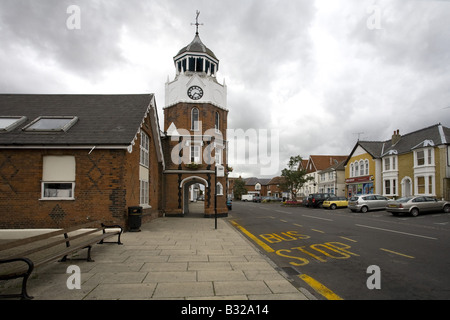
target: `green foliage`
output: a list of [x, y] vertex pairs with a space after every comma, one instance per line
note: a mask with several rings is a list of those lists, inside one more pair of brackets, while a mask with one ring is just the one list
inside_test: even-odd
[[246, 194], [247, 193], [247, 189], [245, 187], [245, 181], [241, 178], [239, 178], [234, 181], [233, 190], [234, 196], [236, 200], [239, 199], [241, 199], [242, 195]]
[[306, 177], [306, 170], [298, 167], [302, 160], [301, 156], [297, 155], [298, 156], [291, 156], [288, 163], [288, 167], [282, 170], [282, 174], [281, 174], [284, 178], [284, 183], [281, 185], [283, 189], [287, 190], [291, 193], [292, 199], [295, 199], [297, 191], [308, 181], [313, 179], [313, 177]]

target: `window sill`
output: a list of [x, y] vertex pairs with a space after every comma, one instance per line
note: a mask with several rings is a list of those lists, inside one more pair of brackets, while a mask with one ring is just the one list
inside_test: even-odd
[[54, 197], [56, 198], [43, 198], [37, 199], [40, 201], [73, 201], [76, 199], [74, 198], [58, 198]]

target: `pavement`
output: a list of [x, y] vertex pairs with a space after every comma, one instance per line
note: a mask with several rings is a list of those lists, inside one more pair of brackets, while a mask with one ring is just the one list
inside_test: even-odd
[[[191, 208], [191, 213], [184, 217], [162, 217], [141, 225], [141, 232], [125, 232], [122, 236], [123, 245], [111, 244], [95, 245], [92, 250], [93, 262], [81, 261], [55, 262], [34, 270], [28, 282], [28, 292], [36, 300], [114, 300], [118, 299], [133, 300], [171, 300], [309, 300], [315, 298], [304, 288], [297, 289], [291, 282], [288, 276], [258, 250], [250, 241], [231, 225], [229, 221], [232, 217], [218, 219], [216, 230], [213, 219], [203, 218]], [[20, 292], [21, 279], [0, 282], [0, 294]], [[67, 268], [73, 264], [80, 268], [81, 279], [79, 288], [68, 289], [76, 284], [75, 277]], [[84, 250], [80, 256], [85, 254]]]

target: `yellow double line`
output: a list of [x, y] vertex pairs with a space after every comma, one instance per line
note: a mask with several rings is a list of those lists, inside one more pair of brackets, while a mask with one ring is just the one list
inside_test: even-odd
[[[312, 288], [318, 293], [325, 297], [326, 299], [331, 300], [344, 300], [336, 294], [331, 290], [316, 280], [309, 276], [305, 274], [300, 274], [302, 275], [297, 276], [304, 281]], [[243, 227], [233, 220], [231, 220], [232, 225], [234, 226], [247, 236], [266, 251], [271, 253], [276, 251], [262, 241]]]

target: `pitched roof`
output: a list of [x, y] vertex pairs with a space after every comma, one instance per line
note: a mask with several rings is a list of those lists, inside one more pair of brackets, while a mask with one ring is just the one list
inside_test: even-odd
[[267, 185], [270, 181], [272, 179], [262, 179], [255, 177], [252, 177], [245, 179], [245, 185], [249, 186], [253, 186], [257, 184], [255, 183], [260, 183], [262, 185]]
[[308, 174], [309, 173], [323, 170], [342, 161], [346, 160], [348, 156], [336, 155], [311, 155], [308, 162], [306, 169]]
[[391, 140], [383, 141], [383, 149], [380, 154], [380, 157], [390, 153], [400, 154], [407, 153], [414, 149], [421, 148], [428, 146], [435, 146], [443, 144], [450, 144], [450, 129], [441, 125], [442, 124], [437, 124], [432, 126], [424, 128], [401, 136], [399, 141], [392, 146]]
[[281, 183], [285, 182], [285, 177], [281, 176], [279, 176], [272, 178], [268, 183], [268, 185], [274, 185], [283, 184]]
[[[158, 128], [152, 128], [155, 132], [159, 132], [159, 126], [157, 120], [156, 108], [153, 94], [107, 95], [67, 95], [63, 94], [49, 95], [21, 94], [0, 94], [0, 116], [15, 116], [26, 117], [25, 121], [12, 130], [0, 133], [0, 145], [6, 146], [55, 145], [61, 146], [72, 145], [90, 145], [94, 146], [103, 145], [114, 145], [129, 146], [134, 140], [145, 117], [153, 107], [155, 111], [149, 113]], [[22, 129], [40, 116], [75, 116], [79, 120], [66, 132], [45, 133], [41, 132], [27, 132]]]
[[393, 144], [391, 139], [383, 141], [358, 141], [345, 162], [345, 166], [358, 146], [360, 146], [370, 154], [374, 158], [380, 158], [389, 154], [401, 154], [410, 152], [415, 149], [430, 146], [435, 146], [445, 144], [450, 144], [450, 128], [442, 126], [441, 124], [437, 124], [424, 128], [399, 136], [399, 140]]

